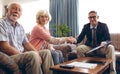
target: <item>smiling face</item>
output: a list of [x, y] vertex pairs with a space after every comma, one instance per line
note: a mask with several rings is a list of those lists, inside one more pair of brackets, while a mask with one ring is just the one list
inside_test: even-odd
[[48, 16], [49, 15], [43, 14], [39, 16], [39, 24], [44, 25], [48, 23]]
[[97, 14], [98, 13], [94, 11], [90, 11], [92, 12], [89, 12], [88, 17], [89, 20], [91, 25], [96, 26], [98, 21], [97, 21], [99, 17]]
[[16, 22], [20, 17], [22, 13], [22, 9], [20, 5], [21, 4], [15, 3], [13, 3], [8, 6], [7, 16], [14, 22]]
[[45, 25], [46, 24], [51, 20], [51, 16], [47, 10], [39, 10], [39, 11], [36, 15], [36, 22], [41, 25]]

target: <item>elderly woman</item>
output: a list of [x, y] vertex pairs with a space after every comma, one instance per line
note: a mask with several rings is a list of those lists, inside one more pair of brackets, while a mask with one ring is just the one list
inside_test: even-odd
[[51, 52], [53, 58], [54, 64], [62, 63], [64, 59], [63, 56], [62, 52], [59, 50], [55, 50], [51, 44], [61, 44], [67, 42], [71, 43], [75, 41], [77, 39], [75, 39], [71, 37], [65, 37], [57, 38], [59, 37], [55, 38], [57, 37], [52, 37], [49, 31], [45, 26], [46, 24], [47, 26], [47, 23], [51, 20], [51, 16], [49, 12], [46, 10], [40, 10], [36, 15], [36, 21], [37, 25], [34, 26], [31, 33], [30, 38], [30, 42], [38, 51], [44, 49], [49, 49]]

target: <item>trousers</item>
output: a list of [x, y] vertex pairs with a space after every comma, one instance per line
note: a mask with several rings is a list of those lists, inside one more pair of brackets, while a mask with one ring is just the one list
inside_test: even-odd
[[63, 63], [64, 59], [62, 52], [59, 50], [55, 50], [51, 51], [51, 52], [54, 63], [54, 65], [56, 65], [62, 63]]
[[[113, 60], [113, 61], [110, 65], [110, 71], [114, 73], [112, 74], [116, 74], [116, 61], [115, 54], [115, 50], [113, 45], [109, 45], [106, 47], [96, 51], [96, 54], [99, 55], [105, 55], [106, 58], [109, 58]], [[76, 47], [77, 51], [78, 57], [83, 56], [85, 56], [85, 53], [93, 48], [90, 47], [85, 45], [79, 45], [78, 47], [77, 45], [77, 49]]]
[[[38, 53], [37, 55], [35, 51], [28, 51], [21, 54], [19, 54], [11, 56], [11, 59], [12, 57], [14, 61], [18, 64], [19, 68], [25, 71], [25, 74], [52, 74], [52, 71], [49, 70], [50, 67], [54, 65], [53, 62], [53, 60], [51, 56], [51, 52], [48, 50], [42, 50], [38, 51], [39, 55], [38, 57]], [[38, 59], [39, 59], [40, 56], [42, 60], [42, 64], [40, 64]]]

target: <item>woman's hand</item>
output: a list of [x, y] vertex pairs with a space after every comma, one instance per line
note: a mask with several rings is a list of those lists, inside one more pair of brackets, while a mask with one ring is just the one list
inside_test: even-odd
[[75, 43], [76, 42], [76, 38], [72, 37], [66, 37], [67, 42], [70, 43]]

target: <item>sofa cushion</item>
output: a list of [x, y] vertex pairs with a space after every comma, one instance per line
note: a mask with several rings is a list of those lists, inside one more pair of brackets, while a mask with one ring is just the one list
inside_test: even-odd
[[112, 43], [114, 45], [115, 49], [115, 50], [120, 51], [120, 33], [112, 33], [110, 34]]
[[120, 51], [115, 51], [116, 58], [117, 59], [115, 60], [120, 62]]

